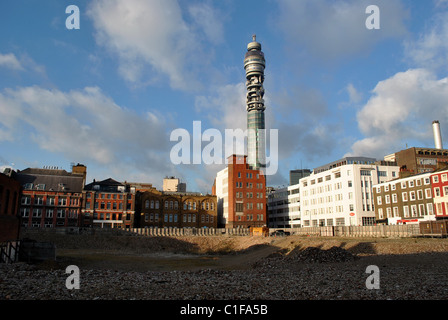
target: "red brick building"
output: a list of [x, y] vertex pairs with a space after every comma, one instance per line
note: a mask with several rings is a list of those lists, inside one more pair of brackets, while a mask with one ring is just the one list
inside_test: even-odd
[[448, 218], [448, 169], [438, 170], [434, 171], [431, 175], [431, 180], [433, 197], [435, 212], [436, 219], [444, 219]]
[[19, 182], [9, 175], [13, 172], [8, 168], [5, 174], [0, 172], [0, 243], [6, 241], [18, 239], [20, 230], [20, 218], [18, 214], [19, 210], [19, 202], [21, 191], [21, 187]]
[[216, 195], [218, 199], [218, 213], [219, 223], [221, 227], [236, 228], [242, 227], [243, 228], [265, 226], [267, 221], [266, 198], [266, 178], [263, 171], [251, 169], [247, 163], [247, 156], [239, 155], [233, 155], [228, 158], [228, 166], [218, 173], [212, 188], [212, 193]]
[[65, 170], [52, 168], [29, 168], [19, 171], [15, 174], [16, 178], [20, 183], [22, 187], [22, 194], [20, 198], [20, 214], [22, 221], [22, 226], [29, 227], [78, 227], [81, 215], [82, 199], [82, 191], [84, 184], [86, 173], [86, 166], [79, 164], [72, 167], [72, 173]]
[[110, 178], [102, 181], [95, 181], [85, 186], [83, 193], [83, 202], [81, 226], [86, 227], [117, 228], [122, 229], [134, 228], [134, 222], [136, 186], [126, 183], [121, 183]]

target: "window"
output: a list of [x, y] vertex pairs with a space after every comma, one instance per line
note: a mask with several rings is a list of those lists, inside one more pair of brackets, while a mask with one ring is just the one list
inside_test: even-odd
[[388, 204], [390, 203], [390, 197], [391, 196], [387, 195], [385, 197], [385, 203]]
[[394, 217], [399, 217], [399, 212], [398, 207], [393, 207], [393, 211]]
[[46, 212], [46, 217], [49, 218], [53, 218], [53, 209], [47, 209]]
[[425, 214], [425, 208], [424, 204], [419, 204], [419, 214], [420, 216], [424, 216]]
[[23, 196], [21, 199], [21, 204], [23, 205], [27, 205], [31, 204], [31, 197], [27, 196]]
[[42, 209], [33, 209], [33, 217], [35, 217], [40, 218], [42, 214]]
[[46, 202], [48, 206], [54, 206], [55, 204], [55, 198], [53, 197], [47, 197], [47, 201]]
[[416, 217], [418, 215], [417, 212], [417, 207], [416, 205], [412, 205], [411, 207], [411, 211], [412, 217]]
[[433, 204], [431, 203], [427, 203], [427, 214], [429, 215], [433, 215], [434, 213], [433, 208]]
[[417, 196], [418, 200], [424, 199], [423, 198], [423, 190], [417, 190]]
[[432, 193], [430, 188], [426, 188], [428, 189], [425, 189], [425, 195], [427, 199], [430, 199], [432, 197]]
[[414, 180], [410, 180], [408, 183], [409, 185], [409, 187], [414, 187]]
[[384, 219], [383, 213], [383, 209], [381, 208], [379, 208], [378, 211], [378, 215], [379, 219]]
[[410, 194], [410, 199], [411, 201], [415, 201], [416, 199], [415, 195], [415, 191], [411, 191]]
[[395, 194], [392, 194], [392, 201], [393, 203], [397, 203], [397, 194], [393, 193]]
[[408, 196], [407, 192], [403, 192], [402, 195], [402, 200], [404, 201], [408, 201]]
[[150, 208], [153, 209], [154, 209], [154, 200], [151, 200], [150, 203]]
[[403, 206], [404, 217], [409, 217], [409, 207], [407, 206]]
[[61, 206], [66, 206], [67, 201], [68, 200], [64, 197], [61, 198], [61, 196], [58, 200], [58, 205]]
[[382, 204], [382, 200], [381, 196], [377, 196], [377, 204], [380, 205]]
[[434, 176], [433, 177], [433, 183], [438, 183], [439, 181], [438, 176], [436, 175]]
[[145, 208], [148, 209], [150, 205], [150, 201], [148, 200], [146, 200], [145, 203]]
[[435, 195], [436, 197], [440, 197], [440, 189], [441, 188], [437, 187], [433, 190], [435, 191]]

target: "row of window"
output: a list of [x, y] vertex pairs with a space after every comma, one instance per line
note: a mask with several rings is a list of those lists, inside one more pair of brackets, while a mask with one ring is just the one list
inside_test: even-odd
[[[56, 201], [55, 197], [47, 197], [45, 201], [43, 196], [37, 196], [35, 197], [34, 198], [34, 205], [41, 205], [54, 206], [56, 205]], [[80, 198], [69, 198], [69, 202], [67, 197], [58, 197], [58, 200], [57, 205], [60, 206], [65, 206], [69, 203], [70, 206], [76, 206], [80, 205]], [[21, 199], [21, 204], [24, 205], [31, 205], [31, 196], [23, 196]]]
[[[431, 188], [427, 188], [424, 191], [425, 195], [424, 197], [423, 193], [423, 190], [410, 191], [409, 194], [409, 198], [408, 196], [408, 192], [402, 192], [402, 196], [401, 198], [404, 202], [408, 201], [423, 200], [425, 196], [427, 200], [432, 198], [432, 193]], [[397, 193], [393, 193], [392, 195], [388, 195], [388, 194], [384, 196], [385, 202], [386, 204], [390, 204], [392, 198], [392, 203], [397, 203], [398, 201], [398, 197]], [[377, 196], [377, 205], [382, 205], [382, 196]], [[440, 192], [439, 188], [435, 188], [436, 195], [440, 196]], [[445, 187], [445, 191], [448, 195], [448, 187]]]
[[[254, 214], [248, 214], [244, 217], [246, 218], [245, 221], [263, 221], [264, 217], [264, 215], [262, 214], [257, 214], [255, 217], [256, 220], [254, 220]], [[242, 221], [243, 216], [242, 215], [238, 215], [237, 217], [237, 221]]]
[[[179, 215], [177, 214], [167, 214], [159, 215], [159, 213], [146, 213], [145, 216], [145, 222], [159, 222], [162, 215], [163, 217], [163, 222], [171, 222], [177, 223]], [[195, 214], [184, 214], [182, 215], [181, 215], [184, 223], [190, 222], [195, 223], [197, 218]], [[202, 214], [201, 217], [201, 222], [204, 223], [213, 223], [214, 221], [214, 216], [212, 215]]]
[[[58, 209], [57, 212], [57, 218], [65, 218], [66, 216], [71, 219], [71, 218], [75, 219], [78, 218], [78, 211], [73, 209], [70, 210], [66, 209]], [[32, 212], [32, 217], [34, 218], [38, 218], [42, 217], [43, 211], [43, 209], [38, 208], [34, 208]], [[20, 211], [22, 217], [25, 218], [29, 217], [30, 213], [30, 209], [28, 208], [21, 208]], [[54, 209], [47, 209], [45, 212], [45, 217], [48, 218], [53, 218], [54, 213]]]
[[[115, 199], [122, 200], [123, 198], [123, 194], [119, 193], [120, 194], [114, 193], [101, 193], [100, 196], [99, 196], [95, 198], [108, 199]], [[87, 199], [90, 199], [91, 197], [91, 193], [87, 193], [86, 196]], [[129, 193], [128, 198], [132, 198], [132, 195], [130, 194]]]
[[[237, 180], [236, 184], [236, 188], [243, 188], [243, 182], [238, 182]], [[256, 188], [259, 189], [263, 189], [263, 183], [256, 183]], [[253, 188], [253, 184], [248, 182], [246, 182], [246, 188], [250, 188], [251, 189]]]
[[[241, 198], [242, 200], [243, 196], [243, 192], [236, 192], [236, 198]], [[260, 193], [257, 192], [256, 194], [256, 198], [261, 199], [259, 198], [263, 199], [263, 194], [262, 192]], [[251, 192], [247, 192], [246, 194], [246, 198], [253, 198], [253, 193]]]
[[[318, 219], [308, 220], [303, 220], [303, 226], [307, 227], [312, 226], [312, 227], [325, 226], [325, 225], [330, 226], [336, 225], [337, 226], [345, 226], [345, 218], [339, 218], [331, 219], [333, 218], [329, 219], [322, 219], [316, 220]], [[334, 221], [335, 219], [335, 225], [334, 223], [333, 219]]]
[[[145, 209], [159, 209], [160, 205], [160, 204], [159, 200], [146, 200], [144, 205]], [[194, 201], [185, 201], [183, 204], [183, 209], [186, 210], [196, 210], [200, 205], [199, 201], [198, 203]], [[171, 201], [166, 200], [165, 202], [164, 200], [164, 208], [167, 209], [173, 209], [175, 210], [179, 208], [179, 204], [178, 201], [169, 200]], [[212, 202], [202, 202], [202, 206], [201, 206], [203, 210], [214, 210], [214, 203]]]
[[[96, 209], [105, 210], [103, 209], [112, 210], [123, 210], [123, 203], [121, 202], [120, 201], [117, 205], [117, 202], [106, 202], [108, 203], [102, 202], [97, 202], [99, 201], [95, 202], [94, 207]], [[130, 202], [128, 202], [126, 208], [126, 210], [131, 210], [132, 208], [132, 203]], [[91, 209], [91, 203], [92, 202], [88, 201], [86, 203], [86, 209]]]
[[[246, 173], [246, 178], [251, 179], [253, 178], [253, 174], [251, 173]], [[242, 176], [241, 172], [238, 172], [238, 178], [241, 178]], [[259, 179], [259, 174], [257, 172], [256, 176], [256, 179]]]
[[[447, 182], [448, 180], [448, 174], [442, 174], [441, 177], [441, 182]], [[437, 175], [435, 175], [431, 178], [433, 178], [433, 182], [436, 183], [440, 182], [439, 181], [439, 176]]]
[[[400, 182], [401, 188], [402, 189], [406, 189], [407, 187], [412, 188], [416, 186], [421, 186], [423, 182], [424, 185], [429, 185], [430, 183], [430, 177], [426, 177], [422, 179], [415, 179], [407, 181], [404, 181]], [[389, 185], [387, 184], [388, 185], [384, 185], [384, 191], [388, 192], [390, 188], [392, 191], [396, 190], [396, 184], [391, 184], [389, 189]], [[381, 191], [381, 186], [377, 186], [377, 192], [380, 193]], [[437, 177], [438, 178], [439, 177], [435, 176], [433, 178]]]
[[[417, 204], [409, 206], [402, 206], [403, 214], [403, 218], [417, 217], [421, 216], [432, 215], [434, 214], [433, 207], [432, 203], [425, 204]], [[397, 217], [401, 217], [399, 211], [399, 207], [392, 207], [394, 208], [387, 207], [384, 212], [383, 208], [378, 208], [378, 218], [381, 219]]]
[[[93, 219], [96, 220], [122, 220], [123, 216], [125, 217], [125, 220], [130, 221], [131, 219], [131, 214], [127, 213], [128, 214], [114, 213], [99, 213], [95, 212], [94, 214], [93, 212]], [[91, 215], [87, 214], [84, 216], [88, 217]]]

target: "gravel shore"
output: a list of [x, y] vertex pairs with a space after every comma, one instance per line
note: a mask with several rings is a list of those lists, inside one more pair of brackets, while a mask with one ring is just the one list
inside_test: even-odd
[[[402, 242], [394, 244], [390, 242], [384, 245], [406, 253], [398, 253], [383, 254], [378, 246], [375, 253], [367, 253], [366, 246], [360, 252], [361, 245], [343, 248], [329, 241], [326, 247], [322, 245], [326, 240], [318, 239], [310, 240], [308, 246], [300, 239], [301, 246], [297, 246], [296, 239], [283, 240], [284, 246], [273, 253], [254, 261], [243, 261], [245, 266], [228, 270], [217, 267], [207, 267], [183, 271], [175, 270], [163, 271], [145, 270], [134, 271], [132, 266], [120, 267], [112, 263], [108, 268], [89, 267], [87, 263], [80, 267], [79, 289], [67, 289], [66, 280], [72, 274], [66, 273], [67, 261], [60, 261], [48, 264], [32, 265], [24, 263], [0, 264], [0, 299], [5, 300], [253, 300], [444, 300], [448, 299], [448, 254], [446, 239], [434, 239], [430, 249], [415, 241], [412, 249], [412, 241], [409, 241], [409, 248], [404, 248]], [[372, 265], [377, 266], [379, 271], [378, 278], [379, 289], [367, 289], [366, 282], [371, 275], [366, 268]], [[261, 252], [267, 249], [256, 245], [254, 249], [235, 254], [235, 258], [244, 258], [246, 254]], [[204, 257], [198, 253], [197, 259]], [[321, 242], [320, 246], [313, 244]], [[374, 247], [371, 241], [370, 249]]]

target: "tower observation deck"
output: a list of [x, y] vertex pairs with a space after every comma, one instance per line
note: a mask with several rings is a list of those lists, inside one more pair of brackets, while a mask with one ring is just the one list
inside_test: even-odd
[[247, 45], [247, 50], [244, 61], [244, 68], [246, 72], [246, 87], [247, 91], [246, 100], [247, 119], [248, 139], [247, 145], [248, 151], [247, 163], [254, 169], [264, 168], [266, 163], [265, 148], [265, 121], [264, 112], [265, 108], [264, 101], [264, 86], [263, 88], [264, 77], [265, 61], [264, 54], [261, 50], [261, 44], [255, 40], [257, 36], [253, 35], [253, 41]]

